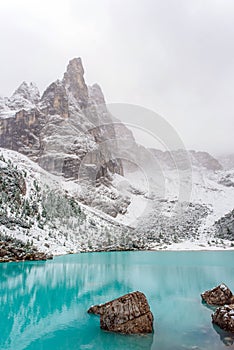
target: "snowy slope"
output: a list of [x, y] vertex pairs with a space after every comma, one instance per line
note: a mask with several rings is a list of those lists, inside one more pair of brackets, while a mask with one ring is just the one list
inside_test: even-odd
[[[125, 177], [115, 174], [111, 185], [107, 186], [101, 185], [88, 205], [86, 196], [91, 197], [92, 188], [88, 189], [82, 184], [48, 173], [38, 165], [19, 153], [4, 149], [0, 149], [0, 172], [1, 176], [0, 185], [4, 184], [4, 176], [8, 178], [7, 186], [15, 186], [10, 182], [17, 176], [24, 179], [26, 185], [20, 196], [20, 206], [15, 207], [14, 201], [2, 201], [0, 220], [0, 231], [7, 234], [18, 238], [26, 242], [31, 241], [39, 250], [55, 254], [62, 254], [86, 251], [121, 249], [210, 249], [231, 247], [231, 242], [222, 240], [216, 237], [213, 225], [215, 221], [229, 212], [234, 208], [234, 187], [224, 185], [222, 180], [228, 173], [224, 171], [212, 171], [199, 167], [194, 167], [192, 175], [192, 189], [188, 202], [178, 202], [179, 180], [175, 170], [168, 170], [164, 172], [164, 191], [157, 192], [157, 180], [151, 187], [144, 173], [138, 172], [126, 172]], [[105, 197], [105, 205], [110, 206], [114, 204], [121, 207], [124, 198], [128, 199], [124, 210], [115, 218], [95, 207], [95, 200], [100, 202]], [[36, 215], [30, 208], [37, 204]], [[234, 178], [234, 173], [228, 172], [229, 179]], [[12, 193], [17, 193], [13, 187]]]
[[219, 247], [231, 247], [231, 242], [217, 239], [216, 233], [213, 224], [220, 218], [234, 209], [234, 187], [230, 186], [226, 186], [222, 179], [227, 178], [231, 181], [234, 177], [234, 172], [227, 172], [222, 170], [216, 171], [209, 170], [203, 167], [193, 166], [191, 180], [191, 191], [188, 191], [187, 196], [188, 200], [184, 202], [179, 201], [180, 183], [179, 176], [177, 170], [166, 170], [163, 172], [164, 180], [164, 196], [160, 198], [160, 193], [150, 185], [142, 172], [134, 172], [126, 173], [124, 178], [116, 175], [114, 183], [118, 189], [124, 191], [125, 195], [129, 196], [131, 202], [127, 209], [126, 214], [117, 218], [120, 222], [134, 227], [138, 234], [142, 234], [148, 243], [151, 243], [151, 248], [178, 249], [212, 249]]
[[[7, 190], [9, 195], [9, 188], [12, 189], [13, 197], [16, 193], [15, 180], [16, 175], [27, 184], [24, 192], [19, 194], [20, 205], [15, 206], [15, 198], [11, 201], [2, 201], [0, 220], [0, 228], [1, 232], [20, 239], [25, 242], [31, 241], [39, 250], [55, 254], [62, 254], [83, 251], [110, 249], [128, 249], [129, 247], [131, 229], [121, 225], [109, 216], [97, 210], [89, 208], [77, 200], [73, 195], [80, 191], [80, 186], [75, 183], [67, 182], [62, 178], [48, 173], [26, 157], [16, 152], [4, 149], [0, 149], [1, 164], [0, 162], [1, 178], [0, 184], [5, 187], [8, 186]], [[37, 206], [35, 216], [31, 209], [35, 204]], [[4, 190], [0, 193], [3, 197]], [[10, 183], [11, 178], [15, 181]]]

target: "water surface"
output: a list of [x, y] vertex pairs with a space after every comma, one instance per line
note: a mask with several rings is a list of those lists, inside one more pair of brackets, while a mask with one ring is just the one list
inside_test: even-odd
[[[200, 294], [204, 291], [224, 282], [234, 291], [234, 252], [161, 252], [129, 252], [95, 253], [73, 255], [58, 257], [51, 261], [40, 262], [9, 263], [0, 265], [0, 350], [45, 350], [49, 349], [64, 350], [84, 349], [121, 350], [155, 349], [162, 350], [203, 349], [210, 350], [227, 349], [225, 343], [230, 344], [229, 349], [234, 349], [230, 336], [213, 327], [211, 320], [212, 310], [202, 304]], [[144, 336], [125, 336], [102, 331], [99, 327], [99, 317], [87, 314], [87, 310], [91, 305], [105, 302], [135, 290], [143, 291], [146, 295], [155, 318], [154, 323], [155, 334]]]

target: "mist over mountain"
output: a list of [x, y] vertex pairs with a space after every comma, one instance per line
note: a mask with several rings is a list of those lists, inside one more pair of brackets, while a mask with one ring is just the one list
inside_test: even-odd
[[228, 170], [230, 169], [234, 169], [234, 153], [232, 154], [225, 154], [221, 156], [218, 157], [218, 159], [220, 163], [221, 165], [222, 163], [223, 168]]
[[[211, 247], [229, 247], [233, 238], [230, 216], [234, 206], [234, 178], [230, 158], [215, 159], [210, 153], [181, 148], [162, 151], [154, 148], [148, 148], [138, 144], [127, 124], [117, 118], [107, 106], [99, 84], [87, 85], [84, 76], [84, 69], [80, 58], [73, 58], [69, 63], [62, 79], [52, 82], [41, 95], [35, 84], [23, 82], [10, 97], [0, 98], [0, 174], [1, 198], [0, 227], [2, 234], [20, 239], [26, 243], [29, 241], [44, 253], [55, 254], [84, 251], [140, 249], [175, 249]], [[161, 133], [169, 145], [183, 145], [173, 128], [160, 118], [155, 131]], [[122, 114], [130, 112], [137, 122], [144, 114], [143, 123], [147, 122], [148, 111], [127, 105], [120, 107]], [[218, 219], [223, 225], [217, 225]]]

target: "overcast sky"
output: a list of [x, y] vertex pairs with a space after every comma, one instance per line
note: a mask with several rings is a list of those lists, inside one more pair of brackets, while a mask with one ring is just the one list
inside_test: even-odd
[[152, 109], [166, 119], [177, 131], [187, 147], [210, 151], [211, 153], [234, 152], [234, 101], [233, 97], [234, 83], [234, 0], [74, 0], [2, 0], [0, 6], [0, 74], [1, 78], [0, 95], [9, 96], [23, 80], [34, 81], [42, 92], [49, 83], [62, 76], [68, 61], [74, 57], [82, 57], [86, 81], [90, 84], [98, 82], [101, 86], [108, 102], [122, 102], [135, 104]]

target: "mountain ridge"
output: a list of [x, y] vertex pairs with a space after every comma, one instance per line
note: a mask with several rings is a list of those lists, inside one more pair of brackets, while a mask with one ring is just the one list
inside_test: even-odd
[[[88, 88], [84, 78], [84, 69], [80, 58], [75, 58], [69, 62], [67, 69], [62, 80], [56, 80], [47, 87], [40, 98], [36, 86], [23, 82], [10, 99], [2, 99], [0, 106], [0, 147], [6, 148], [21, 152], [40, 164], [45, 169], [55, 173], [61, 173], [66, 177], [77, 178], [79, 167], [86, 154], [95, 152], [97, 160], [91, 164], [96, 165], [96, 173], [107, 175], [107, 171], [122, 173], [121, 161], [111, 154], [111, 150], [103, 149], [108, 134], [113, 134], [112, 140], [115, 140], [115, 131], [111, 117], [105, 105], [105, 100], [100, 87], [96, 84]], [[99, 143], [103, 143], [102, 152], [99, 147]], [[112, 164], [108, 164], [108, 160], [112, 160]], [[115, 167], [111, 166], [115, 161]], [[102, 172], [98, 171], [102, 166]], [[31, 87], [34, 90], [30, 93]], [[122, 124], [122, 129], [126, 128]], [[134, 137], [127, 132], [132, 138]]]
[[[149, 149], [137, 144], [131, 131], [108, 111], [102, 91], [98, 84], [87, 85], [84, 78], [84, 69], [80, 58], [75, 58], [69, 62], [62, 79], [52, 82], [41, 95], [35, 84], [23, 82], [10, 98], [0, 98], [0, 153], [4, 159], [0, 162], [1, 187], [12, 186], [13, 190], [10, 197], [6, 197], [6, 191], [2, 190], [2, 211], [0, 215], [0, 230], [26, 241], [30, 238], [35, 246], [48, 253], [61, 254], [84, 251], [143, 249], [169, 249], [183, 247], [185, 241], [193, 247], [203, 248], [218, 247], [230, 247], [231, 236], [219, 234], [219, 230], [225, 232], [226, 218], [229, 231], [232, 227], [227, 213], [232, 211], [234, 206], [234, 176], [232, 172], [225, 171], [219, 161], [206, 152], [179, 150], [162, 151], [154, 149]], [[25, 193], [18, 190], [15, 182], [18, 176], [24, 180]], [[16, 193], [24, 208], [17, 206]], [[215, 221], [223, 217], [222, 225], [215, 225]], [[47, 210], [42, 206], [47, 202]], [[180, 198], [181, 191], [186, 195]]]

